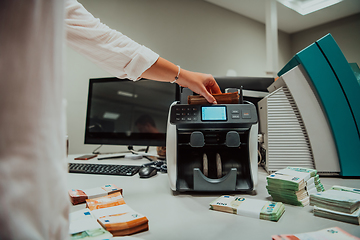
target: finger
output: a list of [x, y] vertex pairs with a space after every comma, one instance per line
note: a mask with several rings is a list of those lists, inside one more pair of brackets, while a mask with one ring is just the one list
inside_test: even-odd
[[221, 94], [222, 93], [219, 86], [218, 85], [216, 81], [215, 81], [213, 85], [211, 87], [210, 92], [213, 94]]
[[217, 104], [216, 99], [206, 90], [204, 91], [202, 91], [201, 94], [209, 103]]

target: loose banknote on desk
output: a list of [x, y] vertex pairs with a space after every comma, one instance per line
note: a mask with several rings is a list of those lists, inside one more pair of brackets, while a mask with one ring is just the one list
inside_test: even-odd
[[283, 214], [285, 210], [284, 205], [280, 202], [275, 202], [256, 199], [239, 197], [225, 195], [216, 199], [210, 203], [210, 209], [239, 215], [249, 217], [273, 221], [278, 221]]
[[314, 215], [317, 216], [332, 219], [355, 224], [360, 225], [360, 189], [346, 187], [344, 186], [338, 186], [336, 185], [331, 188], [323, 192], [316, 193], [310, 194], [310, 205], [314, 206]]
[[148, 230], [149, 228], [148, 223], [148, 219], [143, 215], [135, 211], [128, 206], [125, 202], [120, 192], [115, 193], [102, 197], [91, 199], [86, 199], [87, 206], [91, 212], [96, 218], [101, 225], [103, 227], [113, 235], [116, 236], [124, 236]]
[[96, 198], [117, 192], [120, 192], [122, 195], [122, 189], [117, 187], [113, 184], [106, 184], [106, 185], [99, 187], [92, 188], [86, 189], [72, 189], [68, 191], [72, 204], [74, 205], [82, 203], [85, 203], [86, 199]]
[[318, 231], [295, 234], [288, 234], [274, 235], [272, 236], [272, 240], [360, 240], [360, 238], [356, 237], [341, 229], [337, 227], [331, 227], [333, 228], [329, 228]]
[[281, 202], [297, 206], [305, 206], [309, 205], [309, 193], [316, 193], [324, 190], [324, 189], [316, 170], [312, 169], [296, 167], [287, 167], [287, 168], [279, 170], [272, 174], [267, 177], [267, 185], [266, 187], [268, 192], [272, 197], [274, 201]]

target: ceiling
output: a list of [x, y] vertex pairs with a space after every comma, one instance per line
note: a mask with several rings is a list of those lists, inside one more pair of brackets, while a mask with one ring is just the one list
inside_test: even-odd
[[[342, 2], [313, 13], [304, 16], [292, 10], [277, 2], [278, 24], [278, 29], [290, 34], [339, 19], [355, 14], [360, 12], [360, 0], [343, 0]], [[240, 14], [260, 22], [265, 23], [265, 0], [204, 0], [206, 1]]]

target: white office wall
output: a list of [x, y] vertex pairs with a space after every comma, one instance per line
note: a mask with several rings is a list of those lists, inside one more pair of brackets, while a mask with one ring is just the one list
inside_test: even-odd
[[[225, 76], [229, 70], [235, 71], [240, 76], [266, 76], [266, 58], [265, 25], [243, 16], [201, 0], [80, 0], [87, 10], [110, 27], [120, 31], [136, 41], [152, 49], [163, 57], [188, 70], [209, 73], [215, 76]], [[88, 85], [88, 78], [105, 77], [110, 75], [70, 48], [67, 48], [66, 67], [67, 128], [70, 144], [70, 149], [69, 153], [74, 154], [92, 152], [98, 145], [84, 145], [84, 135]], [[283, 67], [291, 57], [290, 36], [279, 31], [279, 67]], [[119, 147], [102, 146], [101, 151], [117, 151]]]
[[331, 33], [337, 43], [345, 56], [348, 62], [356, 62], [360, 66], [360, 14], [356, 14], [351, 16], [315, 27], [295, 33], [291, 35], [291, 46], [292, 54], [294, 54], [310, 44], [314, 42], [329, 33]]

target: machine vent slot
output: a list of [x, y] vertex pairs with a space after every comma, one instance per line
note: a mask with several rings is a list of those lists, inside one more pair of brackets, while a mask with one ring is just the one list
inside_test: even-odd
[[267, 138], [265, 144], [267, 144], [266, 171], [270, 173], [287, 167], [288, 166], [293, 166], [309, 168], [314, 168], [314, 161], [310, 143], [303, 121], [293, 98], [287, 87], [281, 87], [268, 97], [267, 102], [268, 111], [267, 120], [267, 124], [268, 128], [267, 133]]

